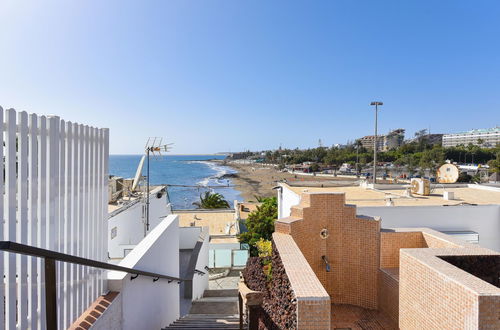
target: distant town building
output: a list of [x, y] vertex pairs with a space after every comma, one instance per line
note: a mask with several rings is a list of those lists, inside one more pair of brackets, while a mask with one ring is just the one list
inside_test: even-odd
[[493, 147], [500, 143], [500, 127], [494, 127], [496, 128], [484, 129], [479, 129], [471, 130], [466, 132], [451, 134], [447, 134], [443, 135], [443, 143], [442, 141], [444, 147], [451, 147], [459, 145], [467, 145], [471, 144], [486, 147]]
[[[428, 134], [426, 135], [421, 138], [425, 139], [426, 143], [432, 145], [442, 145], [443, 139], [443, 134]], [[412, 138], [414, 139], [407, 140], [406, 143], [410, 143], [417, 142], [419, 138]]]
[[[403, 144], [404, 138], [405, 129], [398, 129], [391, 131], [385, 135], [381, 135], [377, 136], [377, 150], [386, 151], [400, 146]], [[359, 139], [359, 140], [364, 148], [373, 150], [375, 137], [374, 135], [368, 135], [370, 136], [365, 136]]]

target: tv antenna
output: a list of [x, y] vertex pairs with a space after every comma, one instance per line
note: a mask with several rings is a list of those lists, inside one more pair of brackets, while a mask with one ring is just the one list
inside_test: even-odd
[[[146, 234], [149, 230], [150, 223], [149, 218], [150, 190], [150, 156], [162, 156], [161, 152], [168, 152], [172, 147], [170, 146], [174, 143], [162, 144], [164, 138], [158, 137], [149, 137], [145, 146], [145, 154], [141, 160], [140, 167], [142, 173], [142, 166], [144, 162], [144, 158], [147, 158], [147, 169], [146, 192], [146, 222], [145, 224]], [[134, 183], [136, 186], [136, 181], [134, 178]], [[136, 179], [138, 176], [136, 173]]]

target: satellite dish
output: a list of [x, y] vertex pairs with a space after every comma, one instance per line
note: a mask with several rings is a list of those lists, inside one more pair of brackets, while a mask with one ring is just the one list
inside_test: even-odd
[[443, 164], [437, 171], [437, 181], [440, 183], [456, 183], [459, 177], [460, 171], [458, 167], [452, 164]]
[[142, 171], [146, 155], [143, 155], [138, 166], [134, 179], [131, 189], [131, 191], [135, 191], [136, 188], [138, 184], [142, 174]]

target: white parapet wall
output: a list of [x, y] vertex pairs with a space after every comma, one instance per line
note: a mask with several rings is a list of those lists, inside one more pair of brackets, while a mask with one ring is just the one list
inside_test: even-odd
[[[144, 219], [144, 204], [138, 199], [131, 201], [130, 205], [125, 205], [111, 213], [108, 222], [108, 251], [110, 259], [120, 259], [124, 257], [130, 247], [139, 243], [144, 237], [145, 228]], [[171, 213], [168, 205], [167, 194], [160, 194], [164, 187], [157, 187], [150, 192], [150, 231], [154, 229], [162, 220], [166, 216]]]
[[182, 249], [193, 249], [199, 237], [202, 232], [203, 227], [180, 227], [179, 230], [179, 248]]
[[[160, 329], [167, 326], [179, 317], [179, 284], [175, 281], [170, 282], [164, 279], [153, 281], [151, 277], [140, 276], [132, 280], [130, 274], [112, 271], [108, 275], [108, 286], [110, 290], [120, 292], [121, 297], [122, 329], [126, 330], [147, 329]], [[120, 266], [128, 267], [174, 277], [179, 277], [179, 227], [177, 215], [169, 215], [154, 228], [120, 263]]]

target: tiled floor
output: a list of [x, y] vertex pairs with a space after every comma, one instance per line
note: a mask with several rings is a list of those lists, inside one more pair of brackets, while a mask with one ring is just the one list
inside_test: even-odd
[[338, 305], [332, 304], [331, 311], [332, 312], [331, 319], [331, 329], [349, 329], [356, 330], [360, 329], [367, 330], [398, 329], [397, 325], [393, 322], [385, 315], [378, 311], [364, 309], [360, 307], [349, 305]]
[[228, 275], [228, 276], [213, 280], [209, 280], [209, 289], [213, 290], [222, 289], [236, 289], [238, 288], [239, 276], [240, 271], [236, 270], [232, 270]]

